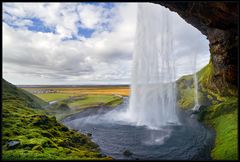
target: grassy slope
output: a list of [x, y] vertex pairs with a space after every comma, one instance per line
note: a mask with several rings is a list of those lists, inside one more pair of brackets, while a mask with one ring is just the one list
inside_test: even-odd
[[[208, 88], [211, 83], [210, 79], [212, 71], [211, 63], [209, 64], [197, 73], [200, 89], [200, 101], [204, 106], [204, 101], [208, 100], [210, 102], [210, 106], [206, 106], [206, 108], [199, 114], [199, 118], [203, 120], [207, 124], [211, 126], [215, 129], [216, 133], [215, 145], [211, 153], [213, 159], [222, 160], [234, 160], [238, 159], [237, 145], [238, 141], [238, 137], [237, 130], [238, 126], [237, 113], [237, 102], [238, 100], [236, 95], [227, 95], [224, 96], [220, 94], [218, 90], [213, 90]], [[179, 94], [182, 94], [179, 98], [179, 107], [185, 109], [191, 108], [193, 104], [193, 97], [192, 93], [185, 93], [188, 91], [193, 91], [193, 88], [190, 83], [188, 86], [185, 82], [191, 82], [192, 76], [184, 76], [178, 80], [178, 84]], [[235, 93], [236, 94], [236, 90], [229, 89], [227, 90]], [[191, 88], [187, 89], [187, 87], [191, 87]]]
[[37, 94], [37, 96], [46, 101], [49, 101], [58, 100], [58, 103], [51, 106], [46, 109], [47, 113], [55, 116], [58, 121], [59, 121], [70, 115], [81, 112], [82, 111], [87, 108], [96, 108], [100, 106], [106, 106], [115, 107], [123, 102], [123, 98], [122, 97], [118, 95], [106, 94], [89, 94], [89, 95], [77, 93], [47, 93], [45, 94]]
[[66, 99], [70, 97], [71, 96], [75, 96], [71, 94], [61, 93], [45, 93], [43, 94], [36, 94], [36, 96], [47, 102], [58, 100]]
[[30, 93], [29, 92], [22, 89], [20, 89], [8, 82], [2, 79], [3, 95], [2, 99], [4, 100], [2, 101], [13, 100], [17, 99], [22, 101], [22, 104], [23, 102], [25, 106], [28, 106], [32, 108], [39, 108], [47, 104], [48, 103], [42, 100], [37, 97], [34, 96]]
[[52, 106], [47, 109], [46, 111], [50, 114], [54, 115], [58, 121], [59, 121], [69, 116], [80, 112], [87, 108], [97, 108], [102, 105], [102, 106], [106, 106], [115, 107], [117, 106], [123, 102], [123, 98], [117, 96], [107, 95], [86, 95], [82, 98], [84, 99], [73, 99], [71, 102], [71, 99], [67, 99], [63, 100]]
[[[30, 94], [23, 91], [17, 88], [4, 80], [2, 80], [3, 92], [2, 104], [3, 108], [2, 117], [2, 156], [3, 160], [8, 160], [12, 159], [19, 160], [19, 159], [23, 160], [28, 159], [28, 160], [39, 159], [104, 159], [111, 159], [108, 157], [101, 157], [98, 146], [92, 142], [88, 137], [73, 130], [69, 130], [68, 128], [61, 124], [57, 122], [55, 117], [46, 115], [42, 109], [37, 109], [46, 103]], [[17, 141], [21, 143], [11, 147], [9, 144], [10, 141]]]
[[[195, 96], [194, 91], [193, 79], [192, 75], [182, 76], [177, 82], [178, 94], [178, 103], [177, 101], [178, 106], [185, 110], [189, 109], [194, 107], [195, 102], [194, 97]], [[199, 103], [205, 103], [207, 102], [205, 96], [204, 98], [204, 93], [200, 91], [198, 91], [198, 99]]]
[[84, 100], [80, 100], [74, 101], [69, 104], [70, 107], [87, 107], [92, 104], [105, 104], [109, 102], [113, 101], [120, 98], [120, 97], [112, 95], [86, 95], [86, 98]]

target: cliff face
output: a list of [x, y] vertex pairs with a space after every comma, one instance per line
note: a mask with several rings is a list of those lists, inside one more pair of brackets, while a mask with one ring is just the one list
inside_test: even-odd
[[213, 70], [211, 74], [210, 79], [211, 84], [205, 85], [210, 89], [217, 91], [225, 95], [229, 95], [232, 91], [229, 92], [225, 89], [236, 89], [237, 85], [237, 70], [238, 62], [237, 64], [238, 56], [238, 2], [166, 2], [162, 1], [160, 2], [153, 2], [169, 8], [172, 11], [176, 12], [188, 23], [192, 25], [198, 29], [202, 34], [206, 35], [209, 41], [209, 44], [211, 56], [210, 62], [213, 66]]

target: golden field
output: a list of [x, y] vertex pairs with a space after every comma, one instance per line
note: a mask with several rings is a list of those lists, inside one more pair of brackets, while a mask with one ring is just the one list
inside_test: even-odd
[[52, 87], [46, 88], [22, 88], [28, 91], [37, 90], [54, 90], [58, 92], [56, 93], [61, 93], [78, 94], [115, 94], [125, 96], [129, 96], [130, 92], [130, 88], [126, 86], [123, 86], [119, 87], [90, 87], [72, 88], [68, 88], [70, 87], [64, 88], [50, 88]]
[[[130, 94], [130, 88], [127, 86], [98, 86], [96, 87], [62, 87], [54, 88], [56, 87], [40, 88], [22, 88], [32, 93], [46, 101], [52, 101], [56, 99], [63, 99], [67, 98], [71, 96], [76, 96], [88, 94], [86, 95], [114, 95], [129, 96]], [[43, 91], [55, 91], [52, 93], [44, 93]], [[39, 93], [35, 93], [37, 92], [39, 92]], [[43, 92], [41, 92], [38, 91], [41, 91]]]

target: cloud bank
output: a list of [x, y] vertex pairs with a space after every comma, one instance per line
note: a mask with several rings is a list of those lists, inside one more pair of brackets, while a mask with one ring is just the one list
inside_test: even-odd
[[[3, 77], [14, 84], [125, 84], [130, 83], [131, 75], [131, 67], [134, 44], [134, 39], [136, 27], [137, 3], [3, 3], [3, 20], [2, 24], [3, 30]], [[198, 57], [198, 70], [209, 62], [208, 40], [196, 29], [187, 23], [175, 13], [172, 13], [174, 28], [175, 41], [174, 48], [176, 57], [177, 73], [178, 77], [187, 74], [192, 73], [192, 67], [193, 53], [196, 53]]]

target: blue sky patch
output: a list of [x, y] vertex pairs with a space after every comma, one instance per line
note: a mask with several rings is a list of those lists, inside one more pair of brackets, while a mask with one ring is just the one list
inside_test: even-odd
[[78, 27], [78, 35], [84, 36], [86, 38], [90, 38], [92, 34], [95, 30], [93, 29], [84, 28]]
[[114, 7], [115, 5], [115, 3], [105, 3], [103, 4], [104, 8], [110, 9]]
[[33, 23], [33, 25], [29, 26], [27, 26], [28, 30], [39, 32], [43, 32], [45, 33], [50, 32], [55, 33], [55, 28], [53, 27], [48, 27], [44, 25], [43, 21], [37, 18], [30, 18], [32, 19], [28, 19], [31, 20]]
[[14, 28], [19, 28], [24, 26], [20, 25], [20, 26], [15, 22], [23, 20], [28, 20], [32, 21], [32, 25], [25, 25], [26, 28], [31, 31], [40, 32], [48, 33], [49, 32], [55, 33], [55, 28], [53, 27], [48, 27], [44, 25], [43, 21], [38, 18], [29, 18], [23, 17], [23, 18], [15, 16], [18, 18], [15, 20], [14, 20], [12, 15], [9, 13], [5, 11], [4, 10], [4, 14], [10, 17], [7, 19], [3, 19], [3, 23], [4, 22], [10, 26]]
[[111, 3], [105, 2], [106, 3], [102, 2], [103, 3], [99, 2], [101, 3], [93, 2], [82, 2], [82, 4], [88, 4], [98, 6], [103, 6], [105, 8], [110, 9], [114, 7], [115, 5], [115, 3]]

